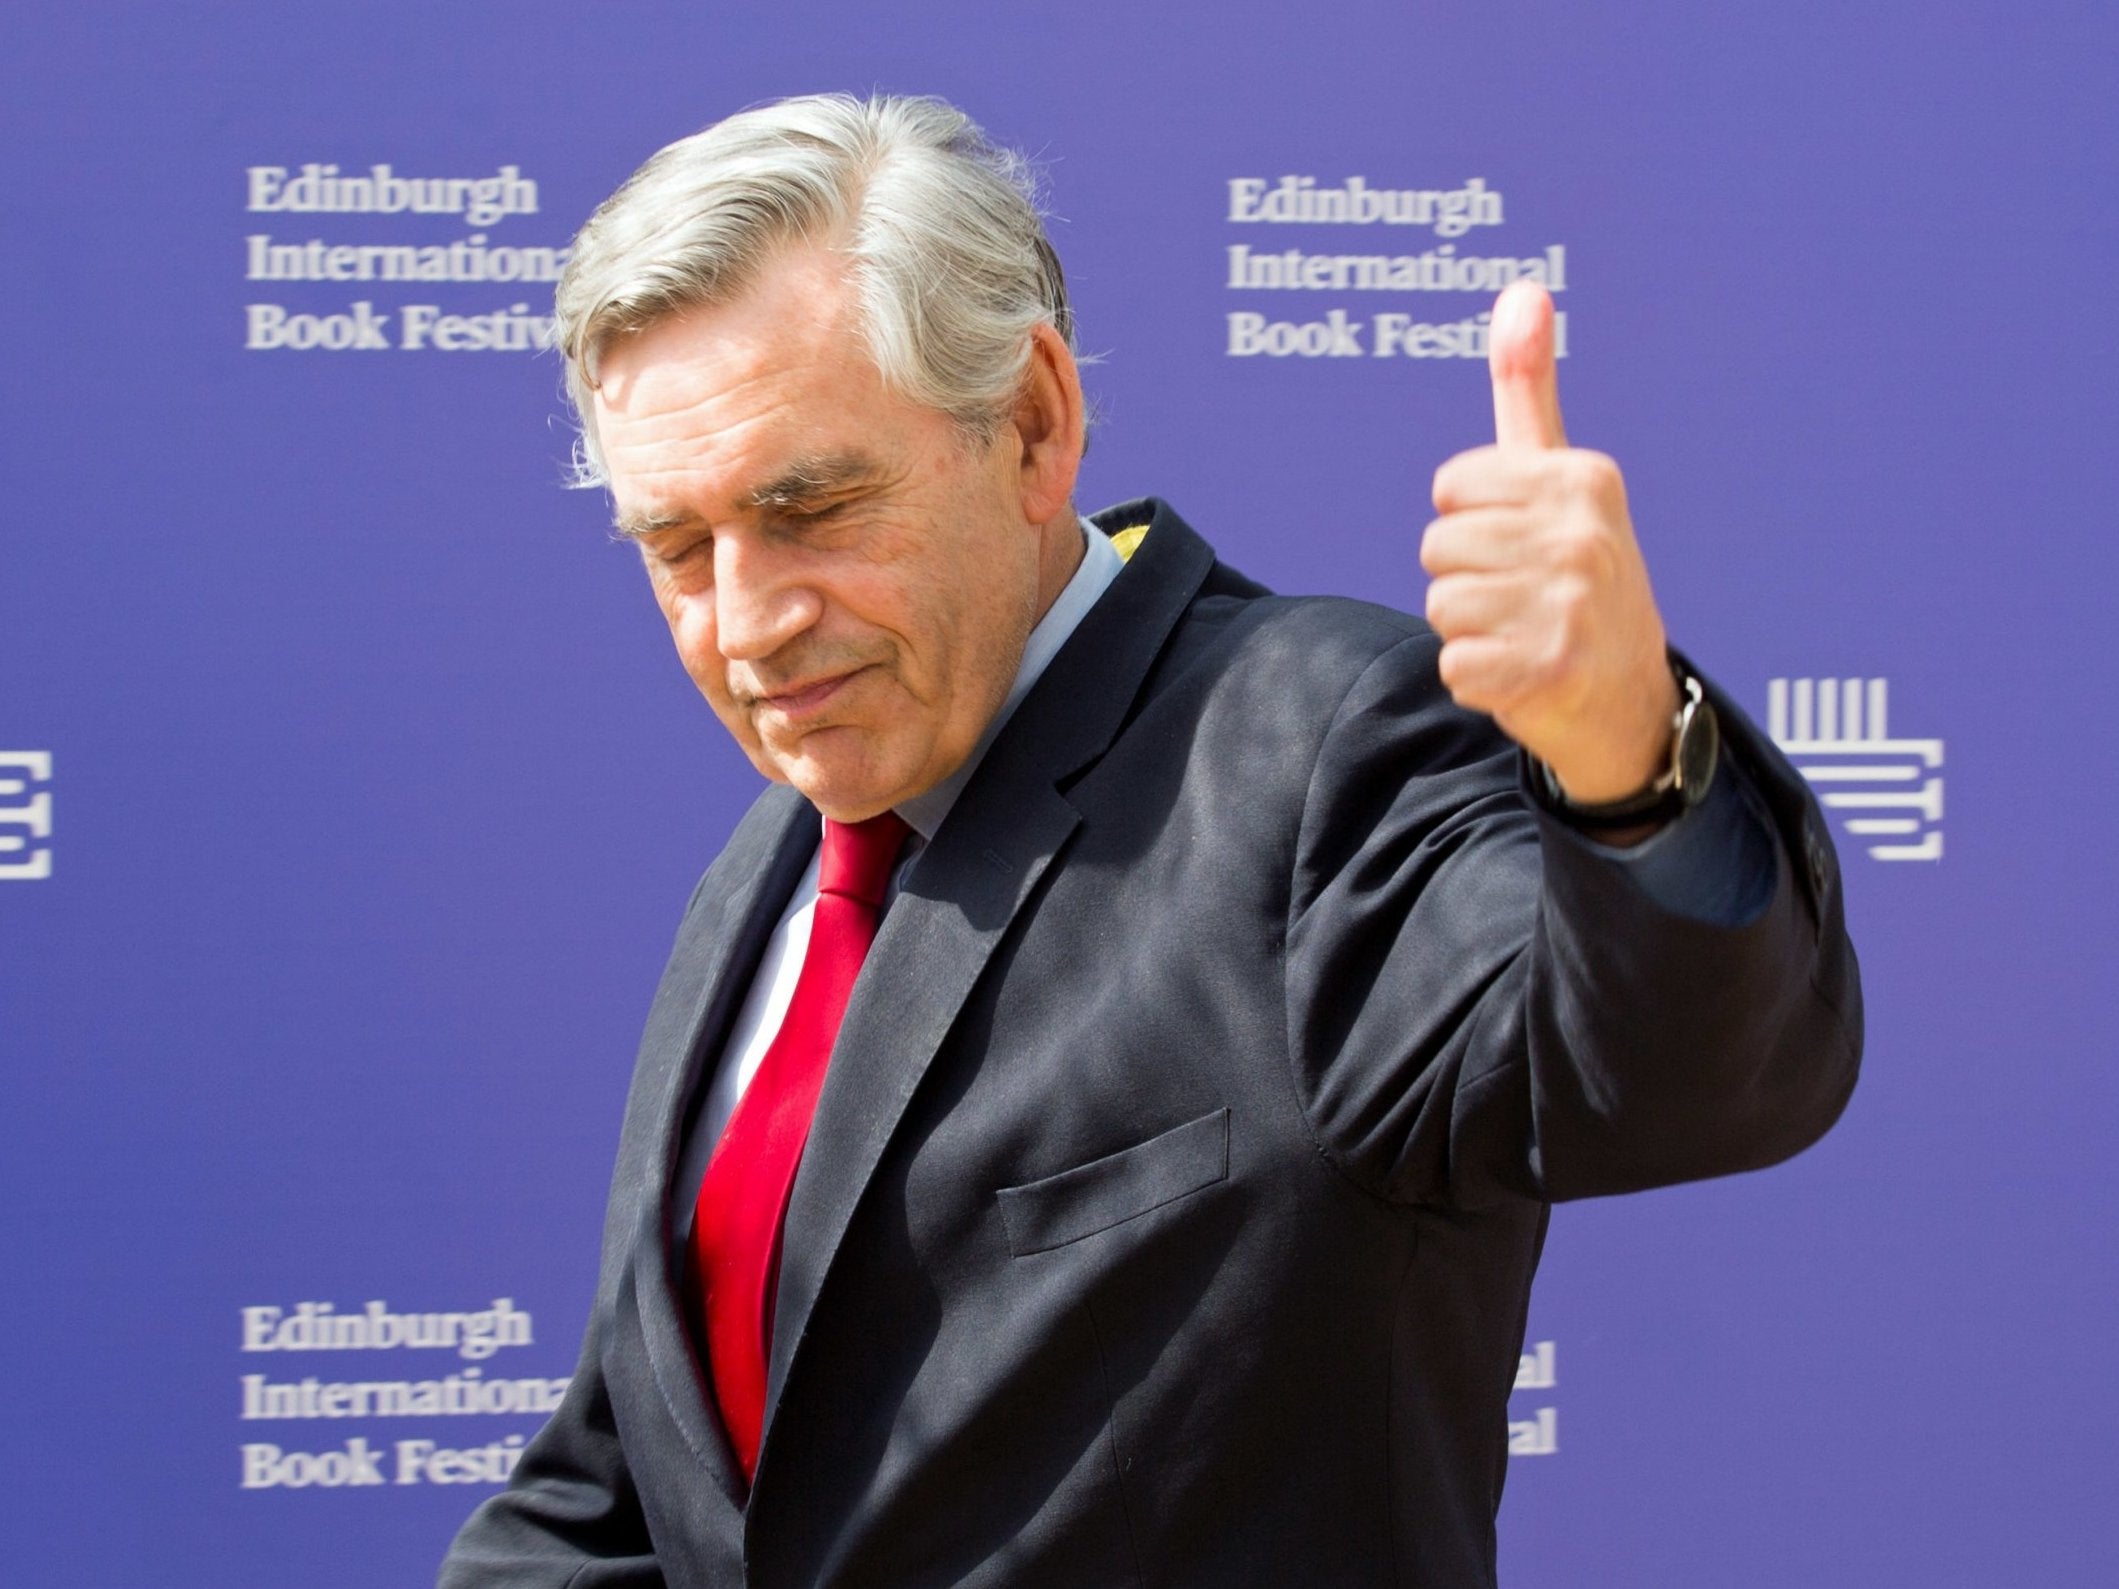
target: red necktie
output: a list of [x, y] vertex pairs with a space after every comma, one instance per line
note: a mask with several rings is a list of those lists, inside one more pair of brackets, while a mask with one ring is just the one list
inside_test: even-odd
[[695, 1209], [689, 1255], [703, 1308], [710, 1374], [721, 1414], [747, 1480], [754, 1471], [762, 1430], [782, 1221], [829, 1059], [856, 978], [872, 940], [894, 860], [909, 829], [901, 818], [887, 812], [851, 826], [826, 819], [808, 947], [785, 1018], [734, 1111], [703, 1176]]

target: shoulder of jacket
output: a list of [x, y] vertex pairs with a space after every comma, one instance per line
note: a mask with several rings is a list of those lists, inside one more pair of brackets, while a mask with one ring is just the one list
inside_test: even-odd
[[[1335, 681], [1346, 685], [1386, 654], [1412, 641], [1439, 650], [1440, 640], [1421, 618], [1378, 604], [1340, 596], [1266, 596], [1246, 598], [1205, 597], [1195, 605], [1194, 621], [1209, 630], [1217, 630], [1249, 660], [1286, 670], [1290, 678], [1306, 677], [1327, 688]], [[1411, 657], [1424, 654], [1418, 644], [1408, 648]]]

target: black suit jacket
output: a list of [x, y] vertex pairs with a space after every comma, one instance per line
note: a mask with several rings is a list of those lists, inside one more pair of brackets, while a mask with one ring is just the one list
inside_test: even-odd
[[787, 1215], [764, 1440], [748, 1505], [698, 1365], [667, 1232], [679, 1142], [769, 933], [817, 839], [815, 811], [782, 787], [762, 796], [697, 889], [650, 1016], [623, 1128], [593, 1319], [566, 1403], [455, 1544], [445, 1585], [1473, 1585], [1491, 1583], [1508, 1399], [1549, 1202], [1762, 1166], [1803, 1148], [1837, 1117], [1856, 1076], [1860, 999], [1829, 844], [1803, 784], [1726, 699], [1717, 702], [1764, 866], [1733, 921], [1698, 921], [1656, 905], [1631, 868], [1526, 805], [1513, 747], [1441, 689], [1434, 634], [1409, 616], [1339, 599], [1278, 599], [1230, 570], [1164, 505], [1138, 504], [1104, 522], [1154, 522], [1136, 554], [1005, 728], [885, 917], [847, 1014]]

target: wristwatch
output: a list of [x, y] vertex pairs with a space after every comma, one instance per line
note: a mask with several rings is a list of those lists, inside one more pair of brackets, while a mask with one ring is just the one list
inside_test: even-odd
[[1593, 833], [1663, 823], [1682, 815], [1705, 798], [1718, 766], [1720, 738], [1717, 716], [1699, 679], [1673, 656], [1670, 664], [1679, 689], [1679, 704], [1673, 717], [1670, 756], [1667, 767], [1643, 791], [1620, 801], [1589, 805], [1570, 800], [1549, 766], [1530, 756], [1530, 787], [1541, 804], [1576, 827]]

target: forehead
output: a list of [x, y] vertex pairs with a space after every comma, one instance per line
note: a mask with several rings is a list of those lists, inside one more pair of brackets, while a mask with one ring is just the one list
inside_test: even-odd
[[797, 458], [886, 446], [919, 410], [884, 387], [861, 332], [856, 297], [839, 259], [818, 248], [784, 256], [735, 299], [686, 311], [612, 343], [603, 354], [594, 399], [598, 438], [621, 515], [683, 510], [706, 518], [726, 513]]

